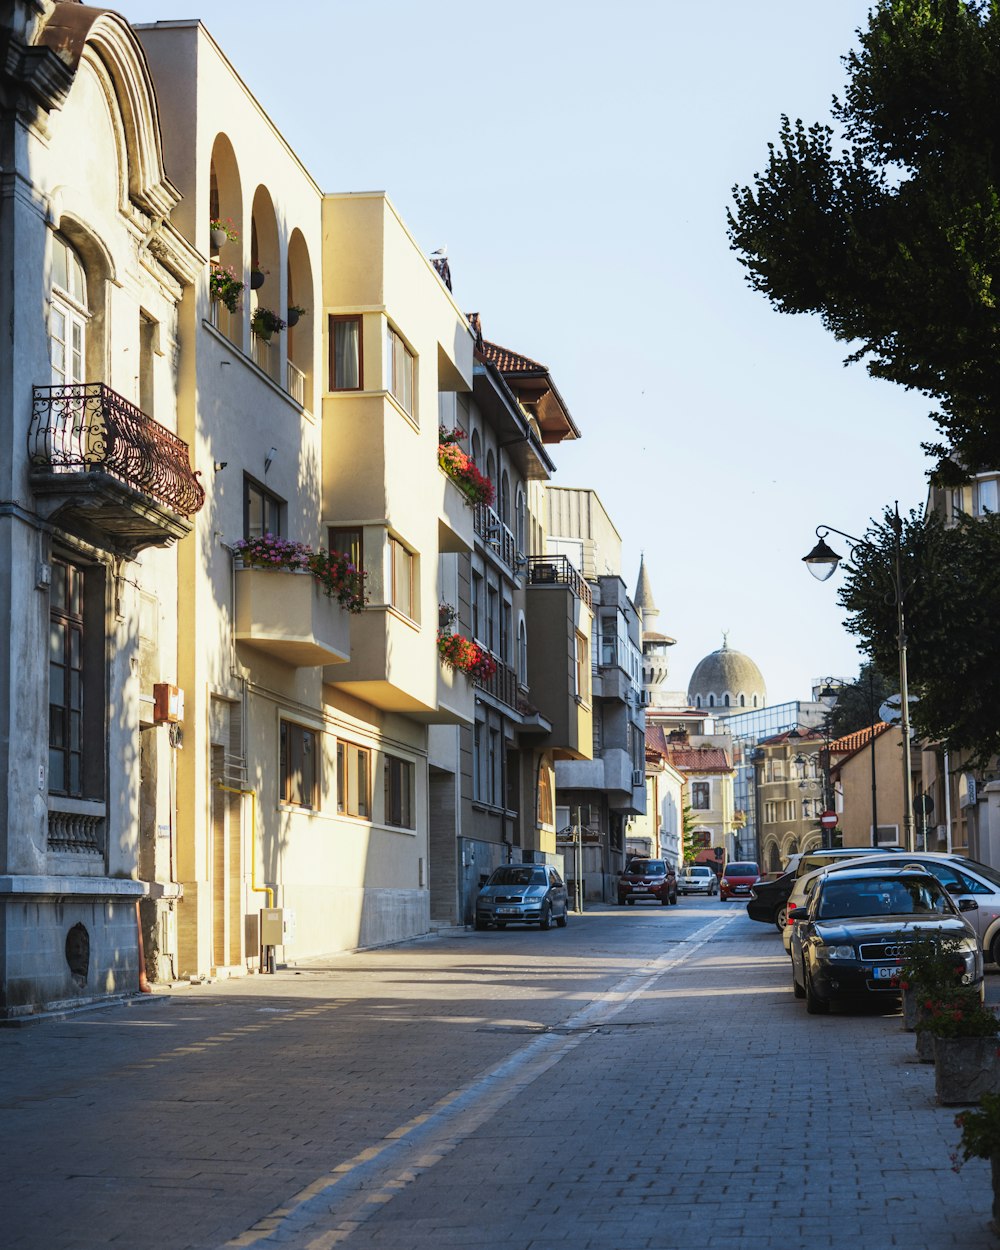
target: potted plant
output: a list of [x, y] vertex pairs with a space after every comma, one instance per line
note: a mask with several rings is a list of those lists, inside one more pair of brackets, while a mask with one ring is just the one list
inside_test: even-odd
[[496, 663], [489, 654], [474, 642], [461, 636], [439, 628], [438, 635], [438, 649], [442, 662], [466, 674], [474, 680], [487, 681], [496, 673]]
[[336, 598], [342, 607], [352, 613], [359, 613], [364, 610], [366, 602], [364, 588], [365, 573], [355, 567], [346, 554], [326, 550], [322, 548], [310, 553], [307, 560], [308, 568], [328, 596]]
[[989, 1160], [991, 1167], [993, 1196], [991, 1229], [995, 1234], [1000, 1233], [1000, 1093], [983, 1094], [978, 1108], [961, 1112], [955, 1118], [955, 1124], [962, 1131], [958, 1150], [952, 1154], [952, 1167], [957, 1172], [971, 1157]]
[[469, 505], [483, 504], [492, 505], [494, 498], [494, 488], [490, 480], [480, 473], [474, 462], [458, 444], [466, 436], [465, 431], [458, 427], [450, 431], [440, 426], [438, 454], [439, 465], [460, 489]]
[[249, 539], [239, 539], [232, 545], [244, 568], [259, 568], [273, 570], [309, 571], [309, 558], [313, 553], [309, 545], [268, 533]]
[[983, 1004], [978, 990], [964, 989], [930, 1002], [923, 1019], [917, 1026], [918, 1033], [931, 1037], [935, 1067], [935, 1091], [938, 1102], [947, 1105], [976, 1102], [984, 1094], [1000, 1093], [1000, 1063], [998, 1059], [998, 1036], [1000, 1025], [993, 1010]]
[[306, 309], [300, 306], [292, 304], [288, 308], [286, 314], [286, 320], [288, 327], [294, 327], [298, 322], [301, 316], [305, 315]]
[[257, 262], [252, 262], [251, 266], [250, 281], [250, 289], [257, 290], [261, 288], [269, 271], [261, 268]]
[[274, 332], [279, 332], [285, 329], [287, 323], [273, 311], [263, 306], [258, 306], [254, 311], [251, 318], [251, 327], [255, 335], [262, 340], [269, 340]]
[[233, 314], [239, 311], [244, 284], [236, 275], [231, 267], [226, 267], [214, 262], [210, 268], [209, 281], [210, 298], [221, 303]]
[[[924, 1002], [953, 990], [966, 970], [959, 954], [959, 945], [955, 939], [934, 937], [921, 937], [907, 944], [901, 963], [900, 976], [904, 1029], [911, 1032], [915, 1030]], [[929, 1042], [927, 1060], [931, 1060]]]
[[213, 218], [210, 222], [210, 235], [211, 249], [213, 253], [218, 253], [227, 241], [238, 242], [239, 236], [232, 218]]

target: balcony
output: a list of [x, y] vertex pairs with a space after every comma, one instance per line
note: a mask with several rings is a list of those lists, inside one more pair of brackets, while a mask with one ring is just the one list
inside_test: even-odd
[[592, 594], [587, 582], [577, 571], [566, 556], [529, 556], [527, 564], [528, 580], [529, 586], [564, 586], [569, 588], [574, 594], [588, 609], [592, 609]]
[[192, 516], [202, 508], [206, 495], [189, 462], [188, 445], [104, 384], [94, 383], [57, 387], [33, 387], [33, 409], [28, 435], [29, 480], [34, 493], [43, 501], [40, 509], [47, 519], [101, 547], [130, 557], [148, 546], [166, 546], [190, 533]]
[[243, 567], [236, 572], [235, 640], [295, 667], [314, 667], [346, 663], [350, 657], [350, 614], [333, 598], [327, 596], [311, 573]]
[[438, 512], [438, 544], [440, 552], [470, 552], [473, 545], [473, 509], [461, 489], [444, 470], [439, 468], [441, 494]]
[[517, 546], [514, 534], [502, 521], [494, 509], [487, 504], [478, 504], [475, 509], [475, 533], [486, 548], [494, 553], [511, 572], [515, 570], [517, 558]]
[[518, 685], [516, 671], [495, 657], [494, 656], [495, 670], [490, 678], [475, 678], [475, 686], [481, 690], [501, 704], [514, 711], [518, 711]]

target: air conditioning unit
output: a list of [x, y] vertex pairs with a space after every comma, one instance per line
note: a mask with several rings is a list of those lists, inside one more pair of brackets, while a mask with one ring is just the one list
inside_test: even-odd
[[634, 769], [632, 773], [632, 788], [638, 788], [644, 786], [645, 780], [644, 769]]

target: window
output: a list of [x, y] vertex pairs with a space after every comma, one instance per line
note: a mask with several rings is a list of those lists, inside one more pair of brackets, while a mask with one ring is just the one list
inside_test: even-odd
[[280, 727], [280, 801], [310, 809], [317, 809], [319, 805], [319, 761], [318, 736], [316, 732], [294, 722], [282, 721]]
[[473, 572], [471, 578], [471, 606], [473, 638], [477, 640], [483, 638], [482, 625], [483, 579], [479, 573]]
[[518, 624], [518, 646], [517, 669], [518, 681], [523, 685], [527, 685], [527, 668], [528, 664], [526, 630], [525, 622], [522, 617]]
[[359, 528], [343, 528], [329, 527], [328, 532], [328, 546], [331, 551], [346, 554], [355, 568], [359, 570], [363, 570], [363, 531]]
[[706, 782], [693, 782], [691, 788], [692, 808], [696, 810], [708, 810], [710, 807], [710, 783]]
[[386, 824], [402, 828], [415, 829], [413, 794], [414, 767], [411, 762], [386, 754], [384, 772], [384, 819]]
[[49, 329], [52, 384], [58, 386], [76, 385], [85, 381], [85, 332], [89, 317], [85, 274], [79, 258], [66, 242], [57, 236], [53, 239], [52, 262], [52, 284]]
[[370, 817], [370, 749], [345, 741], [337, 741], [337, 809], [339, 813], [366, 819]]
[[49, 789], [54, 792], [79, 797], [83, 796], [84, 706], [84, 571], [77, 566], [54, 560], [52, 566], [49, 651]]
[[589, 698], [590, 690], [590, 678], [589, 645], [588, 640], [584, 634], [577, 632], [575, 636], [575, 693], [578, 698], [585, 701]]
[[987, 513], [998, 513], [998, 482], [996, 478], [979, 481], [977, 485], [977, 515], [981, 516]]
[[362, 355], [362, 320], [360, 316], [330, 316], [330, 390], [363, 390]]
[[508, 601], [503, 601], [501, 608], [500, 633], [500, 656], [505, 664], [509, 664], [511, 660], [512, 640], [512, 606]]
[[484, 726], [482, 722], [476, 722], [474, 726], [473, 743], [473, 800], [482, 801], [483, 792], [482, 781], [482, 741]]
[[391, 591], [390, 604], [410, 619], [415, 619], [413, 575], [414, 557], [397, 539], [389, 537], [391, 568]]
[[714, 694], [710, 694], [708, 701], [708, 706], [714, 709], [715, 703]]
[[495, 655], [500, 655], [500, 639], [499, 596], [496, 586], [487, 585], [487, 634], [486, 641], [488, 649]]
[[244, 477], [244, 539], [256, 538], [268, 533], [278, 536], [282, 535], [283, 500], [250, 478]]
[[777, 823], [777, 805], [774, 801], [764, 802], [764, 822], [768, 824]]
[[386, 352], [386, 368], [387, 390], [408, 415], [413, 416], [413, 385], [414, 357], [398, 334], [389, 325], [387, 329]]
[[550, 770], [544, 764], [539, 767], [537, 795], [537, 818], [539, 824], [552, 825], [554, 815], [552, 795], [551, 776]]
[[500, 735], [499, 730], [491, 726], [489, 730], [487, 765], [487, 801], [494, 806], [499, 806], [502, 794], [501, 783], [501, 767], [502, 757], [500, 749]]

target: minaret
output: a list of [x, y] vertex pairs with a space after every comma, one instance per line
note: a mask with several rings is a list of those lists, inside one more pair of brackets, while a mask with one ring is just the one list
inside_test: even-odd
[[648, 575], [645, 568], [643, 552], [640, 561], [640, 568], [633, 602], [639, 614], [642, 628], [643, 684], [649, 703], [658, 703], [657, 693], [666, 681], [668, 674], [667, 652], [676, 640], [659, 632], [655, 629], [660, 613], [655, 604]]

